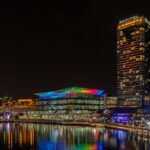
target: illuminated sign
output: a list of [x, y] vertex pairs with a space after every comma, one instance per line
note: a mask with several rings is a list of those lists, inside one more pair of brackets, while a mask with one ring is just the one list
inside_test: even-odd
[[124, 23], [128, 21], [133, 21], [131, 20], [138, 19], [140, 17], [138, 16], [134, 16], [120, 21], [119, 20], [119, 24]]

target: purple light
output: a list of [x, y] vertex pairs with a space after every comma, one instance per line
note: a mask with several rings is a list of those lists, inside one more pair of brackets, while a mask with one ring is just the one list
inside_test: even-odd
[[116, 114], [112, 117], [112, 121], [113, 120], [116, 122], [120, 123], [124, 123], [129, 121], [129, 115], [125, 114]]

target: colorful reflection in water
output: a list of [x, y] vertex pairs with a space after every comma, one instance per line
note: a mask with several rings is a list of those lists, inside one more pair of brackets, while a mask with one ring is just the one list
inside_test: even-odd
[[0, 124], [0, 140], [1, 150], [6, 150], [11, 149], [16, 150], [17, 149], [24, 150], [108, 150], [106, 149], [112, 150], [110, 149], [117, 150], [149, 150], [150, 148], [150, 144], [148, 139], [141, 139], [128, 132], [119, 130], [115, 130], [102, 128], [80, 127], [70, 126], [52, 125], [32, 124], [24, 124], [7, 123], [3, 124]]

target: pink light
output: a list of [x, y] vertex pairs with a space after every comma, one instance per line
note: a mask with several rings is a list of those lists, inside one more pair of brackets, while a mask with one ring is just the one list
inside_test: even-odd
[[93, 132], [95, 142], [96, 141], [98, 140], [98, 136], [99, 134], [97, 130], [95, 129]]
[[98, 90], [90, 89], [85, 89], [81, 92], [87, 94], [94, 94], [92, 95], [97, 94]]

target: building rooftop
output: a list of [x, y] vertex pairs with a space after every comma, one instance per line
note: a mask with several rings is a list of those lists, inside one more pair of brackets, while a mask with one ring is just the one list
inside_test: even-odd
[[37, 96], [38, 100], [43, 100], [56, 99], [71, 98], [78, 98], [93, 97], [99, 97], [104, 96], [105, 92], [104, 90], [93, 89], [78, 87], [72, 87], [70, 88], [62, 89], [54, 91], [46, 92], [35, 93], [34, 95]]
[[148, 24], [150, 24], [150, 23], [146, 17], [142, 16], [133, 16], [128, 18], [127, 18], [123, 20], [120, 20], [117, 28], [117, 29], [121, 30], [119, 29], [124, 29], [129, 27], [132, 26], [145, 22]]

